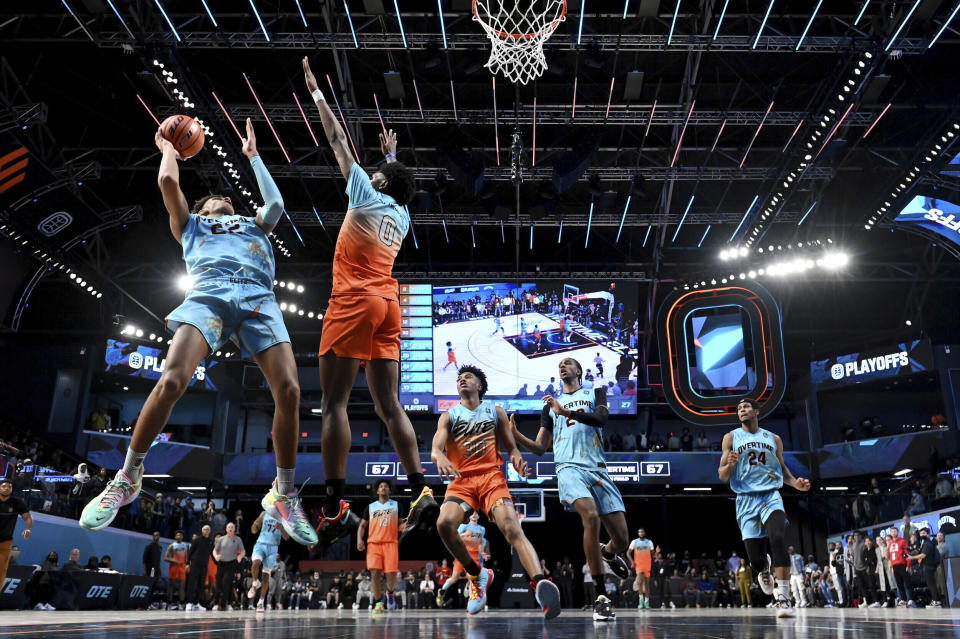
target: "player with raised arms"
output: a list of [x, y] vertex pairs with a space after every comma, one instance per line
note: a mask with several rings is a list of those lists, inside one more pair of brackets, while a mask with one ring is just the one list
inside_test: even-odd
[[497, 525], [510, 545], [517, 550], [519, 559], [530, 577], [536, 600], [547, 620], [560, 614], [560, 591], [542, 572], [538, 555], [521, 528], [501, 466], [500, 444], [507, 450], [510, 462], [521, 477], [526, 477], [529, 472], [513, 437], [511, 423], [503, 408], [482, 400], [488, 386], [485, 374], [477, 367], [466, 365], [459, 369], [457, 384], [460, 402], [440, 416], [432, 444], [431, 457], [443, 479], [451, 478], [437, 523], [437, 529], [447, 549], [464, 568], [470, 584], [470, 595], [467, 607], [468, 614], [476, 614], [484, 609], [487, 591], [494, 574], [492, 570], [482, 567], [471, 554], [458, 529], [474, 511], [481, 510]]
[[[608, 419], [605, 388], [583, 388], [582, 383], [583, 368], [575, 358], [565, 357], [559, 363], [559, 374], [563, 392], [556, 397], [545, 395], [539, 430], [535, 440], [525, 437], [513, 423], [513, 435], [523, 448], [542, 456], [552, 444], [560, 499], [567, 510], [575, 511], [580, 515], [583, 526], [583, 548], [595, 587], [594, 619], [600, 621], [615, 620], [615, 613], [604, 587], [604, 562], [621, 579], [629, 577], [629, 567], [621, 553], [628, 547], [628, 533], [622, 496], [607, 472], [604, 459], [602, 429]], [[601, 524], [611, 538], [606, 545], [600, 542]]]
[[318, 537], [303, 510], [294, 482], [299, 426], [300, 387], [290, 339], [273, 291], [275, 260], [269, 236], [282, 216], [283, 202], [278, 189], [258, 153], [253, 126], [248, 117], [241, 150], [248, 159], [265, 203], [253, 217], [237, 214], [228, 195], [209, 195], [199, 199], [191, 209], [180, 187], [178, 162], [182, 158], [161, 129], [156, 132], [155, 142], [162, 154], [158, 180], [173, 237], [182, 245], [184, 260], [193, 283], [183, 303], [166, 317], [166, 326], [174, 333], [163, 372], [143, 406], [132, 434], [124, 463], [100, 495], [88, 503], [81, 515], [79, 525], [88, 530], [98, 531], [112, 523], [120, 507], [133, 503], [141, 489], [144, 457], [169, 418], [173, 406], [187, 389], [201, 360], [230, 341], [236, 343], [244, 357], [253, 357], [266, 379], [276, 404], [272, 432], [278, 474], [261, 505], [280, 522], [291, 537], [303, 545], [316, 545]]
[[793, 617], [794, 613], [790, 600], [790, 559], [785, 539], [786, 517], [783, 501], [779, 491], [784, 483], [806, 493], [812, 485], [808, 479], [794, 477], [783, 460], [783, 443], [778, 435], [759, 427], [758, 420], [760, 406], [754, 399], [741, 399], [737, 405], [737, 414], [741, 426], [725, 435], [722, 442], [722, 455], [718, 473], [720, 480], [729, 483], [736, 495], [736, 515], [751, 568], [758, 573], [758, 583], [767, 595], [774, 595], [774, 584], [770, 573], [771, 563], [776, 577], [776, 597], [777, 617]]
[[384, 422], [414, 494], [403, 535], [432, 527], [439, 511], [431, 489], [425, 484], [414, 429], [398, 398], [401, 319], [398, 282], [392, 277], [393, 264], [411, 224], [406, 206], [416, 191], [413, 171], [396, 160], [396, 134], [391, 130], [380, 134], [385, 161], [371, 177], [354, 161], [346, 133], [330, 110], [306, 59], [301, 60], [306, 84], [319, 111], [322, 125], [347, 186], [348, 209], [337, 238], [332, 273], [332, 290], [319, 346], [319, 363], [322, 393], [322, 452], [326, 484], [326, 500], [317, 530], [326, 545], [349, 533], [357, 518], [350, 516], [349, 503], [343, 500], [347, 460], [352, 440], [347, 411], [348, 400], [359, 368], [365, 362], [366, 377], [377, 415]]

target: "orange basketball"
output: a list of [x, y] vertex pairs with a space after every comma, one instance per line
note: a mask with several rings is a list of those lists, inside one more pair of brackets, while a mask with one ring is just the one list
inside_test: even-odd
[[173, 144], [175, 149], [185, 158], [190, 158], [197, 154], [203, 147], [205, 136], [202, 126], [194, 119], [186, 115], [174, 115], [165, 119], [161, 125], [162, 136]]

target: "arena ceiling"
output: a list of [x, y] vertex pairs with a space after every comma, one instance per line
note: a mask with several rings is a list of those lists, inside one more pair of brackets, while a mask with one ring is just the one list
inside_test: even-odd
[[[199, 118], [213, 131], [202, 154], [182, 164], [182, 185], [190, 200], [215, 191], [241, 200], [256, 184], [224, 109], [237, 122], [253, 118], [262, 154], [278, 182], [290, 217], [278, 229], [278, 276], [305, 284], [307, 305], [325, 307], [334, 242], [346, 205], [341, 179], [304, 86], [299, 60], [306, 55], [341, 111], [362, 164], [371, 169], [382, 159], [377, 136], [382, 124], [399, 132], [402, 161], [415, 168], [420, 191], [412, 207], [413, 230], [397, 262], [397, 277], [566, 277], [568, 273], [639, 278], [651, 302], [678, 282], [708, 281], [761, 267], [760, 249], [829, 240], [852, 258], [846, 269], [758, 278], [778, 295], [787, 317], [787, 347], [890, 335], [922, 327], [932, 334], [954, 328], [960, 267], [941, 245], [891, 229], [889, 219], [917, 192], [957, 196], [957, 184], [940, 170], [957, 152], [959, 23], [956, 0], [730, 0], [571, 0], [565, 20], [545, 47], [548, 68], [537, 81], [518, 87], [485, 69], [491, 46], [471, 16], [469, 0], [389, 1], [64, 0], [60, 3], [5, 2], [0, 10], [0, 91], [4, 153], [22, 146], [30, 151], [29, 180], [1, 196], [8, 253], [3, 295], [10, 299], [4, 325], [22, 331], [61, 331], [66, 316], [73, 332], [103, 332], [116, 314], [154, 324], [178, 302], [179, 247], [169, 235], [156, 184], [155, 117], [184, 112]], [[523, 184], [512, 184], [511, 140], [515, 130], [521, 135]], [[39, 224], [58, 211], [69, 212], [73, 224], [48, 237]], [[43, 267], [61, 263], [87, 280], [82, 292], [60, 267]], [[745, 247], [749, 257], [723, 262], [719, 252]], [[319, 322], [291, 330], [316, 334]]]

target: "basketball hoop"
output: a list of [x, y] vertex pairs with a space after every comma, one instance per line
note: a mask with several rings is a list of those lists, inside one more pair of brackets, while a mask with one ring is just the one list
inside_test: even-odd
[[500, 73], [513, 82], [523, 84], [540, 76], [547, 67], [543, 46], [566, 16], [567, 0], [472, 0], [473, 19], [480, 23], [492, 45], [490, 57], [486, 65], [493, 74]]

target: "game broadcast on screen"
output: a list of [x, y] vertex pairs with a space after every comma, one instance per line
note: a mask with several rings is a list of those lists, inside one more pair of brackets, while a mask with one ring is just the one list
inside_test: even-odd
[[559, 360], [569, 356], [579, 360], [584, 371], [584, 386], [606, 387], [611, 414], [636, 414], [638, 325], [638, 285], [630, 282], [542, 280], [534, 282], [443, 283], [400, 283], [402, 324], [400, 400], [408, 412], [441, 413], [460, 401], [456, 386], [458, 367], [471, 363], [486, 371], [489, 387], [484, 399], [504, 407], [507, 412], [540, 413], [545, 395], [560, 393], [560, 382], [556, 377]]

